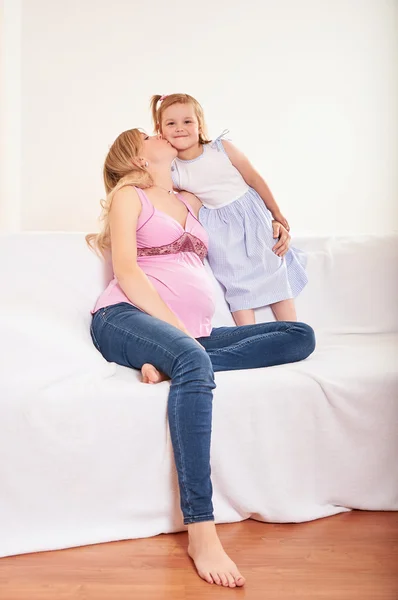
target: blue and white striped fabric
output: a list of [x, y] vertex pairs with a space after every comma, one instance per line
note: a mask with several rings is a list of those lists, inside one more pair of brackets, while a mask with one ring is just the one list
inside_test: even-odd
[[[216, 278], [224, 288], [226, 299], [232, 312], [245, 309], [257, 308], [296, 297], [305, 286], [308, 281], [305, 269], [306, 259], [304, 253], [292, 247], [282, 260], [272, 250], [277, 241], [273, 237], [272, 216], [257, 192], [246, 184], [227, 156], [220, 137], [204, 148], [203, 154], [191, 161], [176, 160], [173, 167], [173, 179], [177, 187], [195, 193], [207, 206], [202, 206], [199, 213], [199, 219], [209, 235], [208, 261]], [[226, 196], [232, 199], [226, 205], [223, 201]]]
[[255, 190], [250, 188], [244, 196], [222, 208], [212, 210], [205, 207], [200, 208], [199, 219], [209, 235], [209, 245], [208, 260], [216, 279], [221, 283], [225, 290], [226, 299], [232, 312], [239, 310], [266, 306], [282, 300], [296, 297], [302, 290], [308, 281], [305, 269], [306, 260], [304, 253], [292, 247], [282, 260], [272, 250], [277, 240], [273, 239], [272, 216]]

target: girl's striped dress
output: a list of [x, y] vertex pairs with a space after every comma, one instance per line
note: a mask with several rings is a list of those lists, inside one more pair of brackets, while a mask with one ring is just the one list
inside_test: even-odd
[[308, 282], [305, 270], [305, 254], [291, 247], [283, 259], [277, 256], [272, 250], [277, 240], [273, 238], [272, 215], [257, 192], [248, 186], [239, 172], [231, 163], [226, 153], [220, 136], [213, 142], [202, 146], [203, 151], [200, 156], [192, 160], [183, 160], [176, 158], [172, 167], [173, 180], [176, 187], [194, 194], [200, 199], [203, 205], [199, 213], [199, 219], [209, 235], [208, 260], [214, 274], [225, 290], [225, 296], [231, 311], [262, 307], [279, 301], [296, 297]]

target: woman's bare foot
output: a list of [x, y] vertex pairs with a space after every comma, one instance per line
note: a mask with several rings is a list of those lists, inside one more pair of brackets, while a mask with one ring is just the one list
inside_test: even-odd
[[155, 384], [166, 380], [170, 378], [163, 373], [157, 370], [153, 365], [147, 363], [142, 366], [141, 370], [142, 378], [142, 382], [148, 384]]
[[188, 553], [194, 562], [199, 576], [210, 584], [214, 583], [230, 588], [241, 587], [245, 584], [245, 579], [240, 573], [237, 567], [225, 552], [218, 537], [214, 522], [208, 521], [188, 525], [188, 532], [189, 540]]

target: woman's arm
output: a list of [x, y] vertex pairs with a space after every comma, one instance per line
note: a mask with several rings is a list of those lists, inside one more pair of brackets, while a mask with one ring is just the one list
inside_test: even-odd
[[289, 225], [287, 221], [283, 216], [269, 188], [264, 180], [251, 164], [245, 155], [234, 146], [231, 142], [222, 139], [222, 143], [229, 158], [234, 167], [240, 172], [246, 183], [256, 191], [260, 196], [268, 209], [272, 214], [275, 220], [279, 222], [289, 231]]
[[146, 313], [164, 321], [176, 327], [189, 335], [184, 326], [162, 299], [148, 278], [137, 263], [136, 228], [141, 209], [141, 202], [135, 189], [131, 186], [127, 186], [120, 189], [115, 195], [113, 199], [109, 217], [110, 224], [113, 271], [123, 291], [132, 303]]

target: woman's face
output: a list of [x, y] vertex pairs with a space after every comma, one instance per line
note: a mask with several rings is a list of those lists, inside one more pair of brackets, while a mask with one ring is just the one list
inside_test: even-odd
[[177, 155], [177, 150], [165, 139], [161, 135], [149, 136], [142, 132], [143, 147], [142, 148], [142, 154], [146, 161], [150, 164], [166, 162], [171, 162]]

